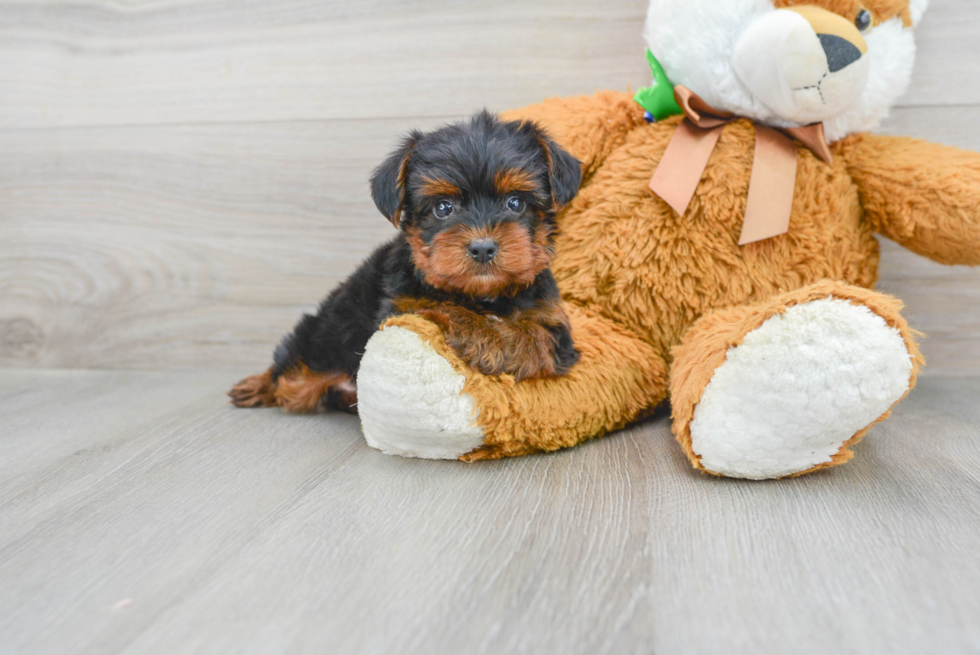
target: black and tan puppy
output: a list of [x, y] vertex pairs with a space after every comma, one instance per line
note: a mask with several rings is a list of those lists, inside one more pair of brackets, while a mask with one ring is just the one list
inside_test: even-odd
[[471, 367], [489, 375], [512, 374], [519, 380], [563, 375], [578, 359], [555, 281], [549, 269], [555, 213], [575, 197], [581, 181], [580, 163], [554, 143], [537, 125], [529, 122], [504, 122], [484, 111], [466, 122], [450, 125], [426, 135], [415, 131], [374, 173], [371, 183], [375, 205], [400, 230], [397, 238], [375, 251], [347, 281], [325, 298], [316, 315], [306, 315], [275, 351], [273, 365], [267, 372], [243, 380], [229, 392], [234, 404], [242, 407], [279, 406], [294, 412], [309, 412], [325, 408], [356, 411], [356, 374], [367, 342], [389, 316], [405, 313], [419, 314], [440, 325], [448, 342]]

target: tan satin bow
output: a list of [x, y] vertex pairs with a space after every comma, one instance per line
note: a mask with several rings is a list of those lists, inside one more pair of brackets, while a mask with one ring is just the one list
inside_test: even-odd
[[[797, 128], [776, 129], [756, 123], [756, 146], [745, 214], [739, 245], [744, 245], [783, 234], [788, 231], [793, 199], [797, 166], [797, 140], [813, 152], [819, 159], [829, 164], [833, 158], [825, 139], [823, 123], [819, 123]], [[650, 188], [681, 215], [685, 214], [725, 125], [739, 117], [729, 113], [716, 110], [688, 88], [677, 85], [674, 96], [687, 117], [678, 126], [650, 183]]]

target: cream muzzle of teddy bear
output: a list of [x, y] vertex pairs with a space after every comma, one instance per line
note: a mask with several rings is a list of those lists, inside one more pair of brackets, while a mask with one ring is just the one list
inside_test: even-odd
[[754, 20], [739, 38], [734, 51], [734, 67], [736, 75], [752, 94], [776, 114], [787, 120], [803, 125], [822, 122], [849, 109], [868, 83], [869, 71], [868, 44], [855, 24], [836, 14], [815, 6], [802, 6], [773, 11]]

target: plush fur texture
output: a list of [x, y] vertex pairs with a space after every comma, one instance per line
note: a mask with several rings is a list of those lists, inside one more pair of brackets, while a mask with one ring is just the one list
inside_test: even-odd
[[[397, 326], [389, 326], [371, 340], [363, 357], [358, 378], [361, 390], [359, 403], [365, 436], [369, 445], [388, 454], [431, 459], [455, 459], [481, 447], [484, 442], [484, 431], [474, 423], [476, 404], [472, 396], [463, 392], [467, 377], [453, 369], [452, 360], [458, 368], [465, 367], [454, 354], [447, 359], [439, 355], [414, 332]], [[443, 439], [432, 439], [432, 434], [441, 434]], [[415, 317], [405, 316], [401, 320], [409, 321]]]
[[691, 447], [706, 470], [734, 477], [765, 479], [789, 476], [831, 462], [853, 436], [877, 420], [908, 391], [912, 362], [900, 332], [867, 308], [829, 297], [798, 305], [768, 319], [760, 327], [746, 334], [741, 345], [729, 349], [724, 363], [716, 369], [703, 392], [690, 427]]
[[853, 456], [851, 448], [914, 385], [922, 360], [916, 345], [915, 334], [900, 315], [901, 304], [895, 299], [845, 284], [825, 281], [751, 305], [734, 307], [708, 314], [695, 324], [675, 351], [671, 375], [671, 395], [675, 435], [694, 467], [713, 474], [756, 479], [783, 477], [843, 463]]
[[[666, 394], [668, 379], [667, 366], [653, 349], [615, 323], [577, 307], [569, 307], [569, 316], [581, 359], [563, 378], [537, 379], [517, 383], [512, 375], [487, 376], [470, 368], [448, 344], [441, 328], [419, 316], [408, 314], [391, 318], [369, 345], [370, 359], [384, 363], [362, 371], [358, 379], [359, 388], [373, 387], [371, 405], [365, 405], [362, 397], [360, 408], [367, 443], [384, 451], [410, 455], [410, 451], [430, 453], [455, 451], [459, 444], [479, 435], [481, 446], [461, 456], [466, 461], [500, 458], [569, 447], [618, 428], [655, 407]], [[393, 328], [400, 335], [407, 331], [419, 337], [406, 357], [385, 345]], [[446, 392], [447, 377], [433, 374], [439, 360], [448, 362], [457, 375], [450, 384], [462, 384], [461, 395]], [[431, 398], [433, 402], [417, 400], [419, 394]], [[660, 394], [652, 403], [648, 393]], [[397, 391], [403, 383], [410, 391]]]
[[[776, 127], [788, 127], [823, 121], [829, 143], [877, 127], [909, 85], [914, 62], [913, 19], [917, 21], [925, 10], [924, 3], [918, 3], [913, 12], [903, 0], [874, 0], [862, 3], [851, 0], [815, 0], [809, 3], [765, 0], [725, 0], [690, 2], [671, 0], [651, 0], [645, 32], [646, 41], [673, 83], [687, 86], [714, 107]], [[848, 78], [853, 67], [865, 67], [860, 84], [849, 80], [839, 92], [843, 95], [823, 111], [812, 108], [806, 111], [791, 105], [767, 103], [765, 89], [746, 81], [745, 70], [766, 76], [773, 96], [782, 96], [780, 73], [785, 74], [822, 55], [814, 31], [787, 8], [803, 5], [816, 6], [839, 14], [842, 22], [853, 22], [858, 12], [866, 6], [874, 16], [874, 26], [863, 35], [868, 51], [861, 61], [833, 75]], [[752, 50], [752, 57], [738, 70], [738, 49]], [[799, 27], [800, 34], [788, 39], [786, 21]], [[799, 50], [808, 32], [814, 43], [809, 50]], [[745, 45], [746, 33], [759, 43]], [[818, 74], [809, 85], [821, 82]]]
[[562, 376], [578, 359], [555, 280], [549, 270], [555, 213], [576, 195], [581, 177], [580, 164], [531, 122], [504, 122], [484, 111], [469, 121], [447, 126], [430, 134], [412, 133], [373, 174], [372, 193], [379, 210], [400, 229], [400, 235], [371, 255], [350, 278], [325, 299], [316, 315], [305, 315], [277, 349], [271, 370], [241, 381], [228, 394], [239, 407], [275, 406], [300, 414], [324, 409], [357, 410], [356, 379], [366, 344], [381, 323], [394, 314], [417, 313], [444, 327], [451, 346], [475, 369], [490, 375], [509, 373], [520, 379]]
[[[516, 383], [512, 376], [486, 376], [468, 367], [448, 344], [440, 326], [419, 316], [395, 317], [384, 328], [411, 331], [428, 352], [445, 360], [462, 380], [462, 396], [472, 400], [471, 425], [482, 433], [483, 444], [461, 459], [487, 459], [572, 446], [644, 416], [671, 394], [675, 435], [695, 469], [747, 479], [798, 475], [842, 464], [853, 456], [852, 447], [914, 383], [923, 360], [897, 300], [874, 291], [879, 255], [875, 231], [941, 263], [980, 265], [980, 155], [899, 137], [863, 133], [890, 107], [911, 65], [911, 24], [920, 18], [925, 2], [867, 0], [876, 24], [865, 36], [870, 64], [866, 95], [828, 123], [834, 161], [826, 165], [801, 148], [788, 233], [742, 247], [738, 245], [754, 156], [755, 126], [744, 117], [725, 126], [686, 215], [680, 216], [651, 191], [648, 185], [681, 118], [648, 124], [630, 95], [606, 91], [583, 97], [552, 99], [505, 115], [508, 119], [537, 121], [583, 165], [584, 179], [579, 195], [558, 218], [552, 269], [565, 301], [580, 361], [563, 378]], [[674, 81], [685, 83], [716, 107], [761, 120], [775, 116], [732, 75], [731, 51], [748, 23], [777, 8], [768, 0], [652, 1], [647, 35]], [[459, 413], [435, 419], [424, 435], [408, 424], [383, 437], [394, 445], [402, 431], [410, 431], [430, 449], [456, 438]], [[407, 416], [412, 409], [396, 399], [363, 420], [369, 439], [375, 438], [370, 421]], [[389, 372], [412, 379], [419, 357], [385, 360]], [[820, 0], [820, 8], [850, 17], [859, 8], [857, 0]], [[874, 54], [878, 39], [898, 49], [879, 61]], [[787, 376], [783, 386], [772, 386], [760, 371]], [[739, 408], [757, 401], [757, 421]], [[698, 414], [705, 397], [711, 407]], [[754, 388], [760, 398], [743, 396]]]
[[[438, 326], [418, 319], [393, 319], [390, 324], [414, 331], [466, 379], [464, 390], [475, 402], [474, 422], [484, 434], [485, 445], [463, 459], [498, 457], [570, 446], [618, 427], [645, 414], [668, 395], [668, 370], [676, 368], [674, 348], [684, 339], [702, 349], [689, 334], [697, 319], [708, 320], [723, 308], [749, 307], [800, 289], [848, 280], [846, 295], [836, 286], [817, 288], [817, 298], [838, 297], [867, 306], [893, 327], [898, 327], [898, 303], [869, 289], [877, 278], [878, 248], [872, 232], [878, 230], [933, 258], [947, 263], [980, 264], [980, 156], [898, 137], [855, 135], [834, 145], [835, 163], [826, 165], [801, 150], [790, 233], [741, 248], [737, 244], [750, 173], [754, 130], [746, 120], [727, 125], [687, 215], [680, 218], [646, 188], [678, 120], [648, 125], [628, 94], [604, 92], [591, 96], [547, 101], [508, 115], [542, 121], [582, 163], [586, 174], [581, 194], [559, 218], [553, 269], [566, 301], [580, 361], [564, 379], [517, 384], [510, 377], [486, 377], [467, 368], [446, 345]], [[866, 432], [868, 425], [843, 442], [839, 453], [811, 471], [848, 461], [851, 443]], [[715, 367], [683, 395], [695, 406]], [[902, 323], [909, 358], [921, 362], [912, 332]], [[446, 438], [446, 432], [432, 431], [428, 436], [434, 443]], [[679, 414], [674, 427], [681, 436], [687, 428]], [[753, 328], [743, 325], [736, 330], [738, 340]]]

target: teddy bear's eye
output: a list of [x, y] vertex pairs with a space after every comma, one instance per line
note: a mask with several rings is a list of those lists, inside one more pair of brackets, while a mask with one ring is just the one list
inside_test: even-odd
[[857, 15], [855, 22], [856, 27], [863, 33], [867, 31], [872, 26], [873, 18], [870, 12], [863, 8]]

